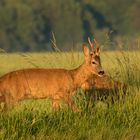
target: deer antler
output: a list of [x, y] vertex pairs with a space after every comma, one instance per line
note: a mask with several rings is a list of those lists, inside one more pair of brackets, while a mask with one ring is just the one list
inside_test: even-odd
[[101, 48], [100, 47], [100, 44], [98, 43], [96, 39], [94, 39], [94, 43], [95, 43], [97, 49]]
[[94, 41], [93, 44], [88, 36], [88, 42], [91, 48], [92, 52], [94, 51]]
[[96, 55], [100, 55], [100, 45], [96, 40], [95, 38], [94, 41], [94, 42], [96, 46], [96, 52], [95, 50], [96, 54]]

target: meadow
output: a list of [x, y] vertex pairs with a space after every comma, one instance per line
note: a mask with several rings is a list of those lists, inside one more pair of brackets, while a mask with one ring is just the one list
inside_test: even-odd
[[[102, 65], [106, 73], [111, 76], [115, 80], [117, 80], [128, 85], [127, 93], [124, 99], [121, 98], [112, 104], [111, 103], [108, 107], [105, 102], [98, 100], [89, 101], [85, 94], [79, 89], [76, 94], [74, 98], [77, 105], [82, 111], [78, 113], [72, 112], [63, 102], [61, 109], [56, 112], [51, 112], [51, 101], [47, 99], [43, 100], [31, 100], [20, 102], [15, 108], [5, 112], [0, 111], [0, 140], [67, 140], [119, 140], [129, 140], [140, 139], [140, 83], [140, 64], [139, 66], [140, 58], [140, 50], [135, 51], [105, 51], [101, 53], [101, 57]], [[8, 72], [13, 70], [32, 67], [49, 68], [64, 68], [71, 69], [76, 67], [82, 63], [84, 57], [81, 52], [72, 52], [54, 53], [17, 53], [13, 54], [3, 53], [0, 54], [0, 76]], [[121, 89], [119, 92], [122, 93]]]

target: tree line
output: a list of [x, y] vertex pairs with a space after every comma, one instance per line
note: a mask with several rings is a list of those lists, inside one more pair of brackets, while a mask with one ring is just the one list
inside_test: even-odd
[[8, 52], [21, 51], [25, 52], [28, 51], [35, 51], [50, 50], [50, 46], [52, 37], [52, 32], [54, 33], [58, 44], [60, 48], [66, 50], [74, 44], [84, 41], [86, 41], [88, 36], [92, 38], [92, 35], [96, 33], [98, 35], [107, 33], [113, 32], [111, 36], [115, 35], [116, 36], [132, 36], [139, 35], [140, 31], [140, 25], [139, 27], [140, 19], [140, 4], [139, 0], [119, 0], [115, 1], [109, 0], [104, 1], [100, 0], [38, 0], [1, 0], [0, 3], [0, 48], [1, 48]]

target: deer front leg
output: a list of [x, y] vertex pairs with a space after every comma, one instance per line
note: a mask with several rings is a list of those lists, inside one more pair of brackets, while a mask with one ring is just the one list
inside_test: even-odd
[[82, 112], [80, 111], [82, 110], [78, 109], [73, 100], [72, 100], [70, 95], [65, 95], [63, 98], [64, 100], [72, 110], [74, 112]]
[[52, 110], [54, 111], [58, 110], [59, 107], [60, 109], [60, 100], [62, 100], [71, 108], [73, 112], [80, 112], [80, 109], [78, 109], [74, 102], [74, 100], [73, 102], [70, 95], [72, 94], [68, 95], [64, 93], [60, 92], [58, 93], [56, 93], [58, 94], [53, 97], [52, 98]]
[[87, 81], [81, 85], [81, 88], [85, 91], [90, 90], [92, 88], [88, 82]]
[[95, 81], [94, 78], [91, 78], [89, 79], [82, 84], [81, 87], [84, 91], [92, 90], [95, 85]]

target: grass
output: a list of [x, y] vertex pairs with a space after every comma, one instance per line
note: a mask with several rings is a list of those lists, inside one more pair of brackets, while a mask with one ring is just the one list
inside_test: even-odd
[[[7, 112], [0, 112], [0, 140], [6, 140], [4, 139], [13, 140], [43, 140], [48, 139], [65, 140], [115, 140], [125, 140], [140, 139], [140, 87], [140, 68], [139, 64], [140, 58], [138, 51], [130, 52], [125, 52], [104, 52], [101, 54], [102, 64], [105, 71], [109, 74], [115, 79], [125, 83], [129, 85], [128, 93], [129, 93], [123, 101], [121, 99], [108, 107], [107, 107], [105, 103], [100, 101], [91, 101], [89, 103], [85, 94], [79, 90], [75, 97], [75, 101], [82, 110], [82, 112], [78, 113], [73, 113], [66, 105], [62, 103], [62, 108], [56, 112], [52, 112], [50, 108], [51, 107], [51, 103], [48, 99], [44, 100], [38, 100], [24, 101], [20, 103], [13, 109]], [[0, 54], [0, 76], [10, 71], [23, 68], [36, 67], [51, 67], [55, 68], [57, 67], [74, 68], [80, 64], [83, 60], [83, 54], [76, 52], [69, 53], [44, 53], [10, 54]]]

